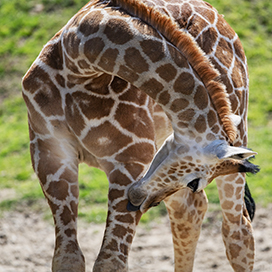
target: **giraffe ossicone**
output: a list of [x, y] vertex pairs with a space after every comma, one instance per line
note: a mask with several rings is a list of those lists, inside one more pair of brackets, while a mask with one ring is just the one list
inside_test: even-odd
[[[204, 189], [211, 181], [219, 176], [237, 173], [257, 173], [259, 167], [247, 161], [247, 159], [257, 154], [257, 153], [246, 148], [230, 146], [225, 140], [215, 140], [203, 147], [196, 143], [190, 142], [191, 153], [188, 147], [190, 145], [181, 144], [176, 141], [173, 133], [164, 143], [151, 162], [150, 167], [142, 178], [131, 186], [128, 192], [129, 203], [127, 207], [131, 211], [141, 210], [142, 213], [146, 212], [149, 208], [155, 206], [167, 197], [180, 189], [187, 187], [191, 188], [194, 192], [198, 192]], [[182, 166], [189, 163], [191, 167], [189, 173], [180, 170]], [[189, 157], [189, 161], [187, 161], [186, 157]]]

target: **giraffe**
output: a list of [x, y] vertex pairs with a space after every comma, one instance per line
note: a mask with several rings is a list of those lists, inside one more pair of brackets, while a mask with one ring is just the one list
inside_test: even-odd
[[127, 260], [137, 225], [143, 212], [163, 200], [168, 210], [173, 237], [175, 261], [175, 271], [192, 271], [196, 246], [208, 202], [204, 189], [215, 177], [223, 214], [222, 232], [228, 258], [234, 271], [252, 271], [254, 262], [254, 243], [251, 222], [244, 203], [245, 172], [257, 173], [258, 167], [245, 160], [257, 153], [247, 149], [247, 126], [246, 122], [248, 91], [248, 80], [246, 60], [241, 44], [236, 34], [212, 6], [201, 0], [117, 0], [107, 1], [93, 0], [84, 6], [44, 47], [22, 80], [24, 100], [27, 106], [32, 164], [52, 212], [55, 226], [55, 247], [51, 271], [85, 271], [85, 261], [77, 240], [78, 184], [78, 165], [83, 162], [101, 169], [106, 173], [109, 183], [107, 220], [102, 245], [92, 271], [128, 271]]

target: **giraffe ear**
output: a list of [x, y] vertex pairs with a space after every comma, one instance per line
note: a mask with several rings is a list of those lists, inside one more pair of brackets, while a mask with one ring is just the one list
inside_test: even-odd
[[174, 136], [172, 133], [165, 141], [163, 145], [161, 147], [157, 152], [151, 163], [151, 164], [148, 170], [145, 174], [143, 178], [144, 179], [148, 179], [163, 163], [166, 160], [170, 153], [173, 141]]
[[230, 159], [243, 160], [252, 157], [257, 154], [257, 153], [253, 151], [246, 148], [240, 147], [238, 147], [228, 146], [224, 154], [220, 153], [221, 157], [218, 154], [218, 158], [221, 159]]
[[220, 140], [216, 140], [212, 142], [212, 143], [205, 147], [204, 152], [208, 155], [214, 155], [219, 159], [230, 159], [243, 160], [247, 158], [249, 158], [257, 154], [257, 153], [248, 149], [244, 147], [237, 147], [229, 146], [226, 141]]

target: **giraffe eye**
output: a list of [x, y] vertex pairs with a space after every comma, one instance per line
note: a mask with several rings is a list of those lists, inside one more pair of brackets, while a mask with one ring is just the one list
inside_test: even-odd
[[197, 178], [193, 180], [187, 184], [188, 189], [189, 188], [194, 192], [196, 192], [198, 188], [199, 184], [200, 178]]
[[154, 207], [159, 205], [161, 203], [159, 202], [155, 202], [149, 205], [151, 206], [148, 207]]

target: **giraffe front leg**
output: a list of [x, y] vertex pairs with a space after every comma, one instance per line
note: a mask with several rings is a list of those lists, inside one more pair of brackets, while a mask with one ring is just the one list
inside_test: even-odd
[[127, 175], [118, 169], [116, 169], [108, 176], [110, 181], [108, 200], [109, 198], [108, 209], [108, 214], [105, 232], [102, 246], [93, 269], [94, 272], [123, 272], [128, 271], [128, 256], [131, 246], [133, 238], [135, 234], [136, 226], [140, 220], [141, 214], [140, 212], [128, 212], [127, 207], [128, 200], [127, 199], [127, 187], [132, 181]]
[[61, 142], [53, 138], [48, 138], [45, 140], [39, 139], [38, 135], [33, 137], [35, 138], [31, 141], [31, 151], [33, 166], [39, 178], [42, 189], [51, 209], [53, 215], [55, 227], [55, 235], [56, 237], [54, 255], [52, 263], [52, 272], [85, 272], [85, 263], [84, 258], [77, 241], [77, 219], [78, 197], [78, 173], [77, 175], [78, 167], [77, 160], [75, 156], [75, 152], [69, 146], [64, 138]]
[[245, 175], [241, 174], [235, 174], [222, 177], [216, 179], [223, 216], [222, 229], [222, 235], [226, 250], [227, 257], [234, 271], [239, 272], [248, 272], [253, 270], [255, 252], [255, 244], [253, 236], [253, 232], [250, 219], [247, 212], [244, 201], [244, 197]]
[[204, 191], [197, 193], [193, 193], [189, 188], [184, 188], [164, 200], [167, 208], [171, 224], [172, 235], [173, 239], [175, 260], [175, 272], [189, 272], [193, 270], [193, 266], [196, 247], [199, 237], [201, 229], [202, 222], [207, 209], [207, 205], [208, 201], [206, 195]]

